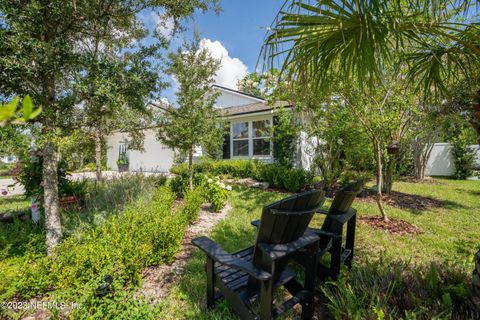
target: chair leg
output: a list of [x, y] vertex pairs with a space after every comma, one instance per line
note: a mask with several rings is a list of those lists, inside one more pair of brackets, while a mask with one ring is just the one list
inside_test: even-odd
[[317, 260], [318, 242], [308, 249], [308, 257], [307, 262], [305, 266], [305, 272], [304, 289], [308, 292], [302, 304], [302, 310], [301, 319], [311, 319], [314, 314], [314, 294], [315, 286], [316, 274], [318, 259]]
[[214, 272], [214, 261], [212, 258], [208, 257], [207, 258], [206, 270], [207, 276], [207, 286], [206, 305], [208, 309], [213, 308], [215, 304], [214, 298], [215, 294], [214, 277], [215, 277]]
[[351, 219], [349, 220], [347, 224], [346, 245], [346, 249], [350, 250], [351, 252], [349, 256], [345, 261], [345, 265], [351, 269], [354, 252], [355, 235], [356, 229], [356, 215], [353, 215]]
[[333, 241], [332, 247], [330, 250], [331, 256], [330, 267], [331, 273], [331, 277], [333, 280], [337, 280], [340, 273], [341, 262], [342, 250], [342, 238], [338, 237], [340, 238], [335, 238]]
[[260, 284], [260, 288], [259, 313], [260, 319], [268, 320], [272, 319], [272, 315], [273, 293], [273, 280], [268, 280], [266, 281], [261, 281]]

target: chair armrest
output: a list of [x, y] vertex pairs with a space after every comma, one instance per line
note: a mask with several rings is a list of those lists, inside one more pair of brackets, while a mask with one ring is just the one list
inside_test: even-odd
[[342, 238], [342, 235], [326, 231], [320, 229], [316, 229], [310, 228], [308, 230], [312, 232], [313, 232], [320, 237], [326, 237], [334, 239]]
[[328, 214], [328, 210], [322, 209], [320, 209], [315, 212], [318, 213], [326, 215]]
[[350, 220], [352, 217], [356, 215], [356, 210], [352, 208], [349, 208], [349, 209], [346, 213], [342, 214], [334, 215], [336, 214], [330, 214], [329, 217], [330, 218], [342, 224], [343, 224]]
[[297, 240], [292, 242], [281, 244], [272, 244], [260, 243], [257, 245], [259, 249], [265, 252], [269, 255], [272, 260], [276, 260], [296, 252], [300, 249], [304, 248], [315, 243], [319, 241], [319, 237], [315, 233], [311, 232], [307, 232]]
[[272, 276], [270, 273], [266, 272], [261, 269], [256, 267], [252, 264], [240, 258], [234, 256], [225, 251], [221, 246], [213, 241], [207, 237], [199, 237], [192, 240], [192, 244], [198, 247], [208, 255], [211, 258], [219, 263], [245, 272], [249, 274], [259, 280], [269, 280]]
[[253, 220], [255, 221], [251, 221], [251, 225], [258, 228], [260, 224], [260, 220]]

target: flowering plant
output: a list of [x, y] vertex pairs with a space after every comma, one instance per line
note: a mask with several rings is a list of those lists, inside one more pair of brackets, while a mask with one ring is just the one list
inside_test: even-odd
[[225, 205], [228, 198], [229, 194], [232, 189], [231, 186], [226, 185], [217, 178], [213, 179], [206, 176], [206, 183], [202, 184], [205, 191], [205, 196], [206, 200], [210, 203], [213, 210], [217, 212], [221, 210]]

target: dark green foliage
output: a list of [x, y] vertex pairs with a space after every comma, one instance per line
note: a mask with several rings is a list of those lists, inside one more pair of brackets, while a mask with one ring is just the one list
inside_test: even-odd
[[[284, 189], [293, 192], [300, 191], [308, 181], [308, 177], [303, 169], [289, 168], [276, 164], [266, 164], [260, 161], [248, 160], [203, 160], [194, 165], [194, 173], [210, 174], [217, 176], [223, 176], [235, 178], [252, 178], [261, 181], [268, 182], [271, 186]], [[186, 175], [188, 171], [188, 167], [185, 163], [171, 167], [170, 171], [175, 174], [182, 175]], [[181, 178], [175, 178], [171, 183], [175, 185], [174, 190], [179, 190], [177, 186], [181, 184]]]
[[349, 272], [344, 274], [338, 281], [323, 289], [327, 302], [328, 312], [336, 319], [424, 319], [441, 318], [464, 319], [467, 314], [473, 315], [468, 306], [469, 289], [468, 268], [459, 264], [441, 263], [433, 263], [429, 265], [413, 265], [407, 262], [378, 260], [374, 262], [367, 261], [355, 267]]
[[272, 139], [273, 143], [273, 154], [276, 163], [287, 168], [292, 168], [296, 159], [296, 152], [300, 130], [301, 128], [295, 117], [290, 110], [280, 109], [274, 119], [273, 131], [273, 135]]
[[455, 166], [454, 178], [463, 180], [473, 175], [473, 170], [476, 156], [476, 152], [471, 148], [469, 148], [470, 137], [466, 131], [467, 130], [462, 130], [459, 134], [451, 138], [452, 147], [451, 151]]
[[282, 166], [278, 164], [263, 164], [258, 166], [254, 176], [256, 180], [268, 182], [272, 186], [283, 189], [293, 192], [298, 192], [304, 187], [307, 182], [307, 177], [304, 171], [305, 170], [292, 168], [292, 169]]

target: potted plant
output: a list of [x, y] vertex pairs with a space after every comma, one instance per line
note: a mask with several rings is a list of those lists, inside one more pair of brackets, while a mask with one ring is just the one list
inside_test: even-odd
[[116, 163], [117, 163], [118, 171], [121, 172], [128, 172], [129, 170], [129, 164], [128, 155], [127, 157], [126, 153], [122, 153], [118, 155], [120, 156], [119, 157]]

